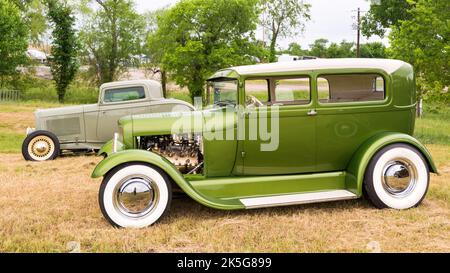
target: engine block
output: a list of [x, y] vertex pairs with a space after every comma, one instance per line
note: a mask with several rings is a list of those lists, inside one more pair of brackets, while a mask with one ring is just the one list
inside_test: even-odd
[[182, 174], [197, 174], [203, 171], [202, 137], [199, 135], [190, 135], [176, 135], [150, 136], [140, 137], [139, 145], [141, 149], [149, 151], [160, 155], [169, 160]]

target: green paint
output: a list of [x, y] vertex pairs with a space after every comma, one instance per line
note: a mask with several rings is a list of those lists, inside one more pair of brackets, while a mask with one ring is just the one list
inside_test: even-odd
[[[405, 143], [417, 148], [427, 159], [431, 172], [438, 172], [429, 153], [421, 143], [412, 137], [414, 131], [416, 96], [414, 73], [412, 67], [404, 62], [396, 71], [390, 73], [378, 67], [372, 68], [318, 69], [297, 71], [289, 70], [270, 73], [238, 73], [239, 69], [228, 69], [217, 72], [211, 79], [234, 78], [239, 80], [239, 103], [242, 107], [228, 114], [224, 122], [209, 114], [223, 109], [210, 109], [188, 113], [170, 113], [134, 116], [121, 119], [119, 124], [122, 129], [124, 147], [101, 162], [92, 174], [94, 178], [103, 176], [117, 166], [131, 162], [142, 162], [156, 166], [168, 174], [174, 182], [178, 184], [183, 191], [196, 201], [206, 206], [219, 209], [240, 209], [244, 207], [238, 199], [340, 189], [346, 189], [362, 196], [362, 185], [366, 168], [374, 154], [387, 145], [395, 143]], [[184, 128], [189, 128], [183, 133], [210, 133], [211, 124], [219, 125], [223, 132], [231, 131], [235, 133], [240, 124], [253, 118], [252, 113], [261, 114], [262, 109], [245, 109], [245, 80], [249, 78], [273, 77], [277, 76], [302, 76], [310, 78], [311, 102], [305, 105], [280, 106], [280, 144], [277, 150], [269, 152], [261, 152], [260, 145], [265, 142], [261, 139], [253, 140], [204, 140], [204, 175], [183, 175], [167, 160], [150, 152], [135, 150], [136, 137], [152, 135], [171, 135], [174, 124], [182, 124]], [[373, 102], [360, 102], [320, 104], [317, 79], [323, 75], [356, 74], [377, 74], [384, 78], [386, 95], [384, 100]], [[307, 116], [313, 108], [318, 112], [317, 116]], [[111, 145], [102, 150], [111, 155]]]

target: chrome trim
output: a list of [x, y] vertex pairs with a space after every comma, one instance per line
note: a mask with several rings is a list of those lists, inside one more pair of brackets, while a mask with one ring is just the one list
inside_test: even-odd
[[27, 136], [36, 131], [36, 129], [34, 128], [28, 127], [26, 130], [26, 134]]
[[137, 219], [145, 216], [151, 213], [154, 209], [159, 199], [159, 191], [151, 179], [145, 176], [133, 175], [125, 178], [120, 181], [115, 189], [114, 194], [113, 203], [117, 211], [121, 214], [133, 219]]
[[409, 195], [415, 188], [417, 184], [418, 174], [417, 168], [415, 166], [411, 161], [405, 158], [399, 158], [389, 162], [384, 166], [382, 175], [381, 179], [383, 188], [388, 194], [396, 198], [403, 198]]
[[325, 202], [355, 199], [357, 198], [357, 195], [349, 191], [345, 190], [333, 190], [331, 191], [313, 192], [307, 193], [288, 195], [284, 195], [264, 197], [252, 198], [240, 199], [241, 203], [248, 209], [252, 209], [268, 207], [284, 206], [293, 205], [313, 203]]
[[118, 133], [114, 133], [113, 142], [113, 153], [116, 153], [117, 151], [117, 146], [118, 146], [117, 144], [119, 136], [119, 134]]

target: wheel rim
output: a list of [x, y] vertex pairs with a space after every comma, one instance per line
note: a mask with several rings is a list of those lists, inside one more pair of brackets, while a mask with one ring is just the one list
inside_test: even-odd
[[386, 192], [392, 196], [398, 198], [402, 198], [408, 196], [414, 189], [416, 187], [418, 174], [417, 168], [415, 167], [413, 163], [406, 159], [397, 159], [394, 161], [389, 161], [384, 168], [382, 177], [383, 187]]
[[55, 150], [55, 146], [53, 141], [50, 137], [44, 136], [37, 136], [31, 140], [28, 146], [28, 153], [31, 157], [33, 160], [40, 161], [44, 161], [50, 159], [50, 158], [53, 154]]
[[124, 179], [123, 178], [115, 189], [114, 204], [117, 211], [126, 216], [132, 218], [140, 218], [145, 216], [152, 212], [156, 205], [159, 199], [159, 193], [158, 189], [150, 178], [143, 176], [131, 176]]

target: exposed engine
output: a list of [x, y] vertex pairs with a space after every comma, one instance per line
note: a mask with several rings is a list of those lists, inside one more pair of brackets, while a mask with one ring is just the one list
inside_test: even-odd
[[180, 172], [184, 174], [198, 174], [203, 172], [203, 154], [202, 139], [201, 135], [194, 135], [190, 134], [188, 135], [176, 135], [150, 136], [140, 137], [139, 146], [140, 144], [140, 149], [150, 151], [160, 155], [164, 157], [177, 167]]

